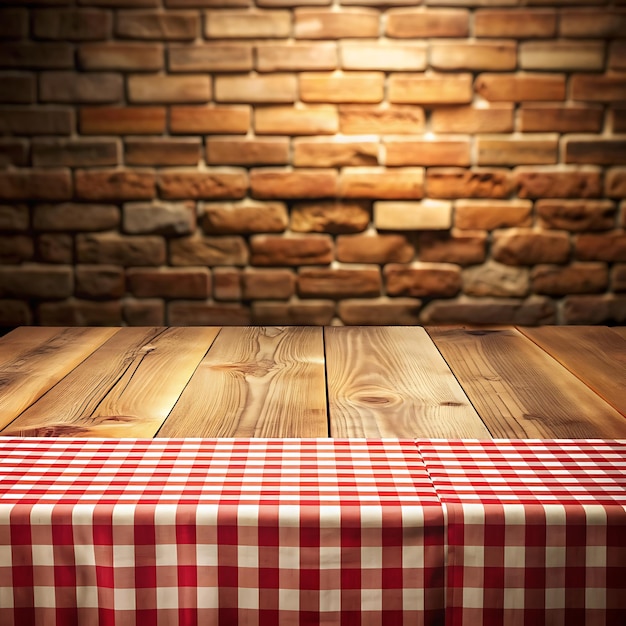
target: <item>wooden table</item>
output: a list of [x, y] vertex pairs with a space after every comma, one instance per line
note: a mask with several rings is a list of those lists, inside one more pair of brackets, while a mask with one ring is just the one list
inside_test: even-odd
[[588, 327], [497, 328], [491, 329], [397, 327], [267, 327], [65, 328], [21, 327], [0, 339], [0, 436], [139, 437], [186, 437], [481, 438], [626, 438], [626, 328]]

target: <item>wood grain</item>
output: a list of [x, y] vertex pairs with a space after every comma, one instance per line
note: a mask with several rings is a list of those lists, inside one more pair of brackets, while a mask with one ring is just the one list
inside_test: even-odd
[[626, 327], [621, 326], [623, 327], [612, 327], [611, 330], [613, 332], [619, 334], [622, 338], [626, 339]]
[[134, 437], [153, 437], [173, 407], [193, 373], [219, 331], [215, 328], [123, 328], [17, 419], [1, 434], [25, 436]]
[[252, 328], [224, 328], [197, 370], [172, 413], [158, 433], [159, 437], [328, 437], [327, 422], [322, 329], [309, 327]]
[[0, 339], [0, 428], [4, 428], [29, 406], [48, 391], [89, 355], [117, 332], [118, 328], [65, 328], [22, 327], [12, 331]]
[[516, 330], [472, 330], [433, 328], [427, 330], [494, 437], [513, 438], [614, 438], [626, 436], [626, 419], [544, 351]]
[[489, 438], [489, 433], [425, 331], [414, 327], [334, 327], [325, 330], [325, 339], [329, 400], [330, 428], [332, 437], [441, 437]]
[[617, 337], [608, 327], [584, 326], [571, 327], [562, 326], [560, 327], [519, 328], [520, 332], [537, 344], [622, 414], [626, 416], [626, 338]]

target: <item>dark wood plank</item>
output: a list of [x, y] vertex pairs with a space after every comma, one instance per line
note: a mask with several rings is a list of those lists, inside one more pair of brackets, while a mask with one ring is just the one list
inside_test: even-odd
[[322, 328], [292, 327], [246, 328], [224, 328], [197, 370], [173, 411], [157, 435], [161, 437], [328, 437]]
[[625, 437], [626, 433], [626, 419], [548, 354], [516, 330], [474, 330], [431, 328], [429, 333], [494, 437], [513, 438], [603, 438]]
[[325, 338], [329, 399], [330, 429], [332, 437], [440, 437], [489, 438], [489, 433], [425, 331], [415, 327], [334, 327], [325, 330]]

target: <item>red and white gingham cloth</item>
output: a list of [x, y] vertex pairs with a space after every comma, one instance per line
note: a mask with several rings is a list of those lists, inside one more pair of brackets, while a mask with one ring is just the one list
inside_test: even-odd
[[234, 624], [266, 625], [295, 624], [441, 624], [444, 610], [444, 514], [414, 441], [316, 440], [166, 440], [34, 439], [0, 439], [0, 623], [4, 626], [136, 625], [147, 626]]
[[510, 625], [626, 625], [626, 443], [617, 441], [429, 441], [419, 440], [418, 447], [446, 513], [447, 521], [446, 624], [451, 626]]

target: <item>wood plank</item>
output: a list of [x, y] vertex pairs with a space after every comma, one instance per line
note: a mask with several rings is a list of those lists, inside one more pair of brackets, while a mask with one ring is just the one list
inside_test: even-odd
[[548, 353], [622, 414], [626, 417], [626, 339], [618, 338], [608, 327], [588, 326], [551, 326], [534, 328], [519, 328], [518, 330]]
[[439, 437], [489, 438], [489, 433], [425, 331], [419, 327], [333, 327], [325, 330], [325, 338], [329, 399], [330, 429], [332, 437]]
[[0, 339], [0, 428], [4, 428], [29, 406], [43, 395], [100, 346], [117, 332], [118, 328], [74, 328], [22, 327], [14, 330]]
[[513, 438], [601, 438], [625, 437], [626, 433], [626, 419], [550, 356], [516, 330], [474, 330], [431, 328], [429, 333], [494, 437]]
[[153, 437], [173, 407], [193, 373], [219, 331], [215, 328], [123, 328], [2, 432], [2, 435], [37, 436], [124, 437]]
[[618, 334], [623, 338], [626, 339], [626, 327], [620, 326], [622, 327], [613, 327], [612, 326], [611, 331]]
[[328, 437], [327, 422], [322, 329], [309, 327], [252, 327], [248, 328], [224, 328], [197, 370], [176, 406], [158, 434], [162, 437]]

